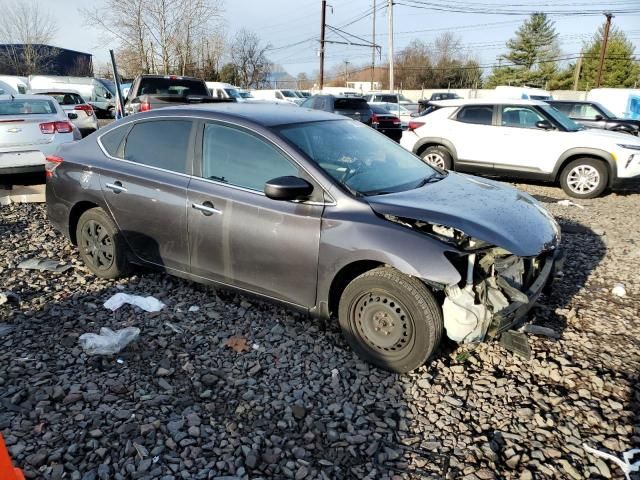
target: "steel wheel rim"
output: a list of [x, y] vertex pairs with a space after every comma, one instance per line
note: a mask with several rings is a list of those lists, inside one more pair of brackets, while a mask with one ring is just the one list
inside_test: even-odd
[[382, 292], [367, 292], [353, 302], [350, 312], [350, 319], [355, 332], [368, 349], [376, 353], [394, 357], [401, 357], [407, 354], [411, 347], [414, 330], [413, 322], [407, 310], [397, 298]]
[[104, 226], [94, 220], [89, 220], [83, 225], [81, 233], [80, 246], [84, 254], [85, 259], [89, 262], [92, 267], [98, 270], [108, 270], [113, 264], [115, 255], [115, 248], [113, 240]]
[[600, 184], [601, 180], [599, 172], [595, 167], [588, 165], [578, 165], [569, 172], [567, 176], [567, 184], [570, 190], [579, 194], [585, 194], [593, 192]]
[[445, 169], [445, 162], [444, 157], [440, 154], [436, 152], [430, 152], [425, 155], [424, 159], [430, 164], [440, 168]]

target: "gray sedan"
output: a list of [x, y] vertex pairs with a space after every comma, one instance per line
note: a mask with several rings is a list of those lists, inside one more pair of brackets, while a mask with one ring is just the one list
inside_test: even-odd
[[179, 276], [249, 292], [325, 318], [336, 318], [349, 344], [364, 359], [391, 371], [406, 372], [421, 366], [436, 350], [444, 334], [459, 342], [475, 342], [493, 338], [520, 322], [551, 279], [559, 250], [559, 228], [550, 215], [530, 196], [495, 182], [433, 168], [365, 124], [324, 112], [243, 103], [169, 108], [128, 117], [75, 144], [63, 147], [51, 166], [46, 190], [49, 221], [78, 247], [81, 258], [96, 275], [111, 279], [126, 274], [133, 264], [152, 265]]
[[80, 139], [81, 135], [78, 129], [73, 126], [62, 109], [52, 97], [37, 95], [0, 95], [0, 175], [33, 172], [43, 172], [45, 167], [45, 157], [54, 153], [60, 145]]

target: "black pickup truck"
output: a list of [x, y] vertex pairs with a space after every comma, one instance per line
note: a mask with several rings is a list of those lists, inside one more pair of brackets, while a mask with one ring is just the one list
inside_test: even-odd
[[640, 131], [640, 121], [631, 119], [618, 118], [602, 105], [596, 102], [588, 101], [554, 100], [548, 100], [547, 103], [563, 113], [576, 122], [590, 128], [596, 128], [614, 131], [638, 136]]
[[196, 78], [172, 75], [141, 75], [136, 78], [132, 84], [125, 102], [125, 111], [127, 115], [165, 107], [198, 103], [215, 103], [233, 101], [226, 99], [219, 99], [211, 96], [204, 81]]

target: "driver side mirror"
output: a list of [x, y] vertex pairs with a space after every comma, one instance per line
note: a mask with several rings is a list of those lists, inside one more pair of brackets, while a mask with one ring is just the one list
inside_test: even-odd
[[309, 182], [301, 178], [293, 176], [282, 176], [270, 180], [265, 183], [264, 192], [267, 197], [276, 200], [286, 201], [297, 200], [305, 200], [310, 196], [314, 188]]
[[546, 130], [551, 130], [554, 128], [553, 127], [550, 122], [546, 120], [542, 120], [535, 123], [536, 128]]
[[598, 114], [596, 114], [594, 118], [595, 121], [600, 121], [604, 120], [604, 117], [602, 115]]

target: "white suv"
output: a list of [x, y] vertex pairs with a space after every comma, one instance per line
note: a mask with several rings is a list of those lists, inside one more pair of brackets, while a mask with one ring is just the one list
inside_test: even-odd
[[401, 140], [401, 145], [431, 163], [442, 168], [473, 173], [559, 182], [568, 195], [578, 198], [593, 198], [599, 196], [606, 188], [626, 179], [640, 176], [640, 139], [623, 133], [584, 129], [543, 101], [523, 100], [451, 100], [431, 103], [436, 108], [426, 115], [411, 121]]

